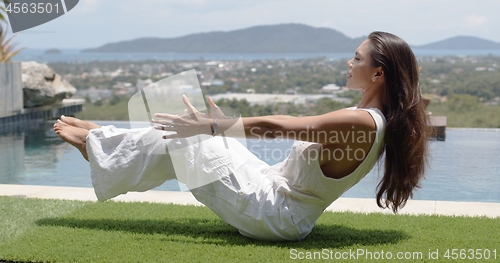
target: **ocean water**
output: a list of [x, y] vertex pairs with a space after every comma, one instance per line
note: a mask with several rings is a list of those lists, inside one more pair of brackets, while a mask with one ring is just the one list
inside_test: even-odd
[[[500, 202], [500, 129], [447, 129], [446, 141], [431, 141], [430, 145], [431, 155], [428, 171], [420, 189], [416, 191], [414, 199], [423, 200], [468, 201], [485, 202]], [[43, 122], [27, 130], [17, 130], [3, 131], [0, 135], [0, 184], [40, 185], [84, 187], [92, 187], [90, 176], [90, 169], [88, 164], [81, 156], [78, 150], [61, 140], [52, 130], [52, 123]], [[285, 158], [292, 141], [278, 142], [268, 142], [248, 141], [247, 147], [260, 158], [271, 165], [280, 162]], [[375, 191], [382, 169], [376, 167], [363, 180], [343, 195], [345, 197], [370, 198], [375, 197]], [[169, 181], [154, 190], [180, 191], [181, 189], [176, 181]], [[98, 122], [102, 125], [112, 124], [118, 127], [128, 127], [128, 122]]]
[[[108, 52], [98, 53], [83, 53], [75, 49], [65, 49], [61, 50], [61, 54], [44, 54], [45, 50], [35, 49], [24, 50], [14, 57], [14, 61], [34, 61], [46, 63], [51, 62], [74, 62], [83, 63], [93, 61], [141, 61], [145, 60], [164, 61], [180, 61], [184, 60], [195, 61], [226, 60], [240, 60], [244, 61], [257, 60], [268, 60], [285, 59], [289, 60], [315, 58], [342, 59], [351, 58], [355, 52], [339, 53], [112, 53]], [[500, 50], [428, 50], [414, 49], [416, 56], [485, 56], [489, 55], [500, 56]]]

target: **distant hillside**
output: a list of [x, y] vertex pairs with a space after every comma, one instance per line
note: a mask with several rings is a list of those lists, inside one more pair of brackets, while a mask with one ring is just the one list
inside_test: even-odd
[[365, 37], [351, 38], [335, 30], [327, 28], [318, 28], [300, 24], [282, 24], [280, 25], [257, 26], [239, 30], [224, 32], [214, 32], [193, 34], [176, 38], [144, 38], [107, 44], [97, 48], [83, 50], [83, 52], [170, 52], [193, 53], [199, 52], [208, 53], [286, 53], [307, 52], [311, 53], [318, 52], [354, 52], [360, 43], [364, 41]]
[[[83, 50], [83, 52], [155, 52], [159, 53], [166, 52], [191, 53], [308, 53], [322, 52], [326, 53], [333, 52], [353, 52], [367, 37], [351, 38], [334, 29], [313, 27], [301, 24], [282, 24], [278, 25], [257, 26], [238, 30], [224, 32], [222, 31], [193, 34], [175, 38], [143, 38], [106, 44], [101, 47]], [[458, 36], [437, 42], [419, 46], [411, 46], [415, 49], [448, 50], [463, 50], [500, 49], [500, 43], [495, 42], [475, 37], [465, 36]]]
[[491, 50], [500, 49], [500, 43], [498, 43], [488, 40], [475, 37], [467, 36], [457, 36], [437, 42], [432, 43], [424, 45], [413, 47], [416, 49], [441, 50], [483, 50], [481, 49]]

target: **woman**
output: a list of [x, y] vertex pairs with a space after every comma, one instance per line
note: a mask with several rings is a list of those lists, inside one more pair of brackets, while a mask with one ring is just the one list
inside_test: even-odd
[[[300, 117], [272, 116], [242, 118], [242, 130], [247, 137], [262, 138], [284, 138], [296, 140], [288, 157], [281, 163], [270, 166], [260, 160], [234, 139], [229, 138], [222, 145], [220, 135], [234, 127], [234, 120], [225, 119], [222, 113], [212, 99], [208, 101], [212, 111], [212, 118], [205, 118], [183, 97], [188, 114], [184, 116], [157, 113], [153, 121], [158, 129], [176, 132], [161, 139], [154, 129], [122, 130], [109, 126], [100, 127], [95, 124], [68, 117], [62, 117], [54, 126], [56, 133], [62, 138], [78, 148], [91, 165], [93, 185], [99, 200], [105, 200], [128, 191], [144, 191], [157, 186], [166, 180], [176, 178], [186, 183], [195, 197], [211, 209], [225, 221], [239, 229], [240, 233], [251, 238], [267, 240], [299, 240], [305, 238], [311, 231], [324, 209], [365, 176], [373, 167], [385, 151], [385, 173], [378, 186], [377, 203], [380, 207], [389, 208], [396, 212], [403, 207], [423, 176], [426, 161], [428, 132], [426, 115], [418, 86], [418, 69], [415, 57], [407, 43], [392, 34], [381, 32], [372, 32], [356, 51], [355, 57], [348, 62], [347, 88], [362, 91], [362, 99], [357, 107], [340, 110], [318, 116]], [[202, 136], [212, 137], [197, 144], [190, 144], [182, 137]], [[167, 146], [168, 150], [165, 154], [150, 154]]]

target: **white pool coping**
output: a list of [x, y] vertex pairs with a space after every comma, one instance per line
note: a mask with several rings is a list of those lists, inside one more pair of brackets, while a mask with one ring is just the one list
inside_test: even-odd
[[[406, 206], [398, 214], [427, 215], [460, 216], [476, 217], [481, 216], [495, 218], [500, 217], [500, 203], [478, 202], [431, 201], [429, 200], [409, 200]], [[90, 201], [97, 201], [93, 188], [70, 187], [0, 184], [0, 196], [6, 196], [26, 198], [55, 199]], [[158, 191], [149, 191], [145, 192], [131, 192], [112, 199], [116, 201], [131, 202], [144, 202], [167, 203], [186, 205], [197, 205], [202, 206], [202, 204], [196, 200], [190, 192]], [[361, 213], [392, 213], [389, 209], [380, 209], [376, 204], [375, 199], [369, 198], [339, 198], [325, 210], [335, 212], [347, 211]]]

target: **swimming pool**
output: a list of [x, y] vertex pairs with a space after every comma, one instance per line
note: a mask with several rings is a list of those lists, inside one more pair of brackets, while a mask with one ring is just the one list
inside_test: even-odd
[[[415, 192], [414, 199], [423, 200], [467, 201], [484, 202], [500, 202], [500, 129], [448, 129], [446, 141], [434, 141], [430, 143], [431, 155], [428, 171], [420, 189]], [[78, 150], [63, 141], [53, 132], [51, 123], [43, 123], [26, 131], [17, 130], [0, 133], [0, 184], [44, 185], [57, 186], [92, 187], [88, 163], [82, 158]], [[269, 164], [277, 163], [287, 156], [284, 155], [292, 143], [291, 141], [272, 143], [268, 141], [263, 145], [255, 141], [248, 141], [247, 147]], [[375, 190], [379, 177], [379, 170], [376, 166], [363, 180], [343, 195], [345, 197], [371, 198], [375, 197]], [[154, 190], [181, 191], [176, 181], [169, 181]], [[119, 127], [128, 127], [128, 122], [105, 122]], [[272, 152], [268, 149], [279, 149]]]

